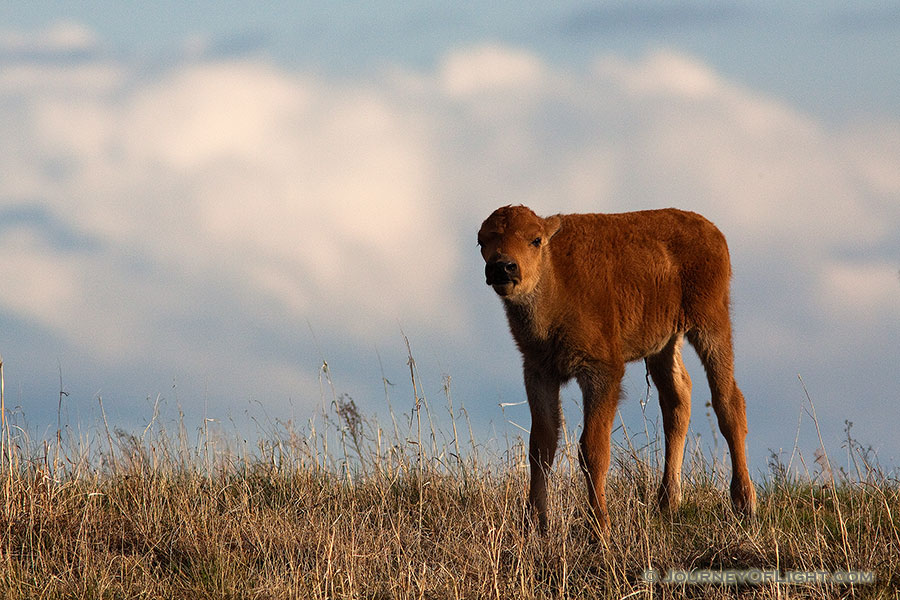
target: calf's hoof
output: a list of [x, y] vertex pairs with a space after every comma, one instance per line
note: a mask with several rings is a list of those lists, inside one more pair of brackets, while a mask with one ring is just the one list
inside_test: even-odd
[[668, 485], [663, 484], [659, 487], [657, 496], [660, 512], [664, 513], [677, 511], [681, 505], [682, 499], [681, 489], [679, 485]]
[[742, 484], [737, 484], [733, 482], [731, 486], [731, 499], [735, 511], [742, 515], [752, 517], [756, 516], [756, 493], [752, 483]]

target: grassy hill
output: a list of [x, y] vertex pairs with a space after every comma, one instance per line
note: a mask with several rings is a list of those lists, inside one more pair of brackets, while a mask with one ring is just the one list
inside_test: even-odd
[[[759, 515], [750, 522], [733, 514], [727, 500], [728, 468], [694, 448], [686, 459], [683, 509], [663, 516], [655, 506], [661, 451], [658, 433], [632, 437], [615, 447], [608, 494], [613, 531], [608, 539], [592, 539], [585, 512], [586, 495], [574, 444], [567, 434], [551, 483], [551, 527], [546, 537], [524, 534], [522, 522], [528, 475], [527, 459], [521, 439], [493, 448], [474, 439], [463, 411], [456, 411], [447, 431], [436, 431], [428, 406], [416, 391], [416, 406], [399, 419], [392, 414], [388, 430], [362, 416], [348, 397], [331, 396], [329, 409], [301, 426], [290, 423], [270, 424], [255, 446], [203, 426], [190, 432], [181, 421], [165, 427], [156, 419], [134, 434], [109, 429], [105, 421], [87, 435], [61, 432], [55, 441], [31, 442], [23, 431], [5, 421], [0, 470], [0, 597], [13, 598], [733, 598], [897, 597], [900, 586], [900, 485], [853, 444], [854, 472], [833, 471], [823, 455], [815, 465], [785, 465], [773, 456], [767, 478], [758, 481]], [[717, 577], [731, 578], [732, 583], [685, 583]], [[638, 437], [650, 440], [637, 448], [631, 441]], [[771, 577], [792, 578], [791, 582], [774, 583]], [[654, 575], [674, 582], [650, 582]]]

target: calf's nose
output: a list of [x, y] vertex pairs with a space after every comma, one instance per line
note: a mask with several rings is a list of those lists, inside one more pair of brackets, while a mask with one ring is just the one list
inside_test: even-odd
[[486, 281], [488, 285], [507, 283], [511, 282], [518, 276], [519, 270], [518, 266], [515, 262], [506, 260], [497, 260], [488, 263], [485, 268]]

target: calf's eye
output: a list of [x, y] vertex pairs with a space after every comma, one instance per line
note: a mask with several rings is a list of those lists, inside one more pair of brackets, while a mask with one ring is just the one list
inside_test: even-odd
[[531, 243], [532, 246], [536, 247], [540, 247], [542, 240], [542, 238], [540, 237], [536, 237]]

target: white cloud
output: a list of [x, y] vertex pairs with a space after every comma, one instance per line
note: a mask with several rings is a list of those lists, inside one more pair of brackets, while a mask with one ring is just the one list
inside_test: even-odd
[[94, 255], [90, 252], [62, 250], [45, 234], [28, 227], [13, 228], [0, 237], [0, 279], [4, 282], [0, 296], [3, 310], [56, 333], [69, 343], [85, 348], [96, 358], [107, 365], [139, 359], [145, 353], [154, 351], [155, 344], [160, 341], [148, 324], [158, 316], [160, 291], [149, 284], [133, 277], [115, 260]]
[[60, 331], [64, 330], [71, 324], [73, 297], [79, 286], [79, 265], [77, 260], [61, 260], [46, 243], [36, 237], [33, 232], [25, 230], [5, 231], [0, 241], [0, 255], [4, 256], [0, 264], [0, 279], [3, 283], [3, 309], [33, 318]]
[[57, 22], [41, 30], [31, 33], [24, 33], [16, 31], [6, 31], [0, 30], [0, 52], [25, 52], [38, 53], [71, 52], [90, 50], [96, 48], [99, 44], [94, 32], [78, 23], [72, 22]]
[[725, 82], [713, 71], [708, 67], [683, 55], [672, 52], [656, 52], [648, 57], [642, 64], [638, 65], [610, 56], [598, 60], [595, 68], [600, 78], [617, 81], [627, 93], [636, 97], [657, 96], [669, 99], [682, 97], [694, 101], [715, 96], [722, 88]]
[[541, 83], [545, 78], [545, 71], [542, 62], [532, 54], [497, 45], [486, 45], [450, 53], [443, 62], [440, 73], [442, 88], [449, 95], [455, 97], [464, 97], [488, 92], [507, 93], [519, 90], [527, 90]]
[[850, 319], [855, 322], [877, 321], [885, 316], [900, 318], [900, 264], [881, 262], [837, 262], [826, 265], [823, 270], [822, 285], [822, 302], [830, 311], [834, 319]]
[[847, 150], [837, 136], [785, 104], [743, 88], [720, 77], [693, 59], [662, 51], [634, 64], [613, 57], [600, 61], [597, 71], [605, 94], [612, 98], [619, 115], [628, 116], [634, 128], [619, 141], [634, 162], [622, 169], [641, 183], [639, 188], [625, 181], [623, 197], [644, 196], [643, 201], [689, 205], [712, 216], [741, 243], [737, 246], [755, 253], [791, 236], [802, 253], [810, 242], [819, 247], [820, 241], [888, 234], [881, 217], [871, 214], [857, 196], [857, 173], [847, 165]]
[[900, 121], [884, 119], [860, 119], [843, 128], [841, 140], [842, 145], [847, 148], [847, 158], [854, 172], [860, 179], [864, 191], [870, 193], [878, 211], [888, 211], [894, 219], [900, 219], [900, 204], [897, 200], [897, 191], [900, 187], [900, 171], [897, 167], [896, 159], [900, 154]]
[[[24, 124], [31, 175], [17, 177], [33, 184], [3, 185], [6, 199], [42, 197], [56, 216], [123, 253], [136, 253], [175, 271], [222, 278], [281, 304], [286, 317], [299, 317], [353, 328], [353, 335], [367, 337], [396, 326], [397, 319], [427, 320], [440, 331], [449, 332], [459, 325], [460, 312], [455, 305], [443, 310], [443, 319], [432, 321], [430, 310], [446, 296], [457, 267], [457, 250], [440, 223], [441, 211], [430, 197], [432, 165], [427, 147], [401, 111], [375, 91], [314, 81], [280, 71], [264, 63], [237, 62], [186, 64], [152, 81], [140, 81], [133, 72], [123, 78], [118, 93], [85, 84], [73, 98], [37, 87], [36, 91], [16, 92], [32, 105]], [[42, 164], [50, 159], [70, 166], [60, 179], [42, 177]], [[36, 319], [47, 318], [25, 303], [16, 306]], [[0, 169], [12, 172], [14, 166], [0, 164]], [[140, 313], [140, 305], [128, 309]]]
[[288, 134], [285, 129], [295, 124], [291, 122], [292, 116], [304, 114], [314, 90], [307, 90], [304, 83], [260, 62], [236, 62], [190, 64], [137, 91], [122, 113], [119, 131], [128, 149], [134, 152], [134, 160], [144, 162], [156, 160], [177, 171], [198, 170], [214, 162], [230, 160], [262, 162], [268, 158], [278, 160], [283, 149], [278, 145]]

